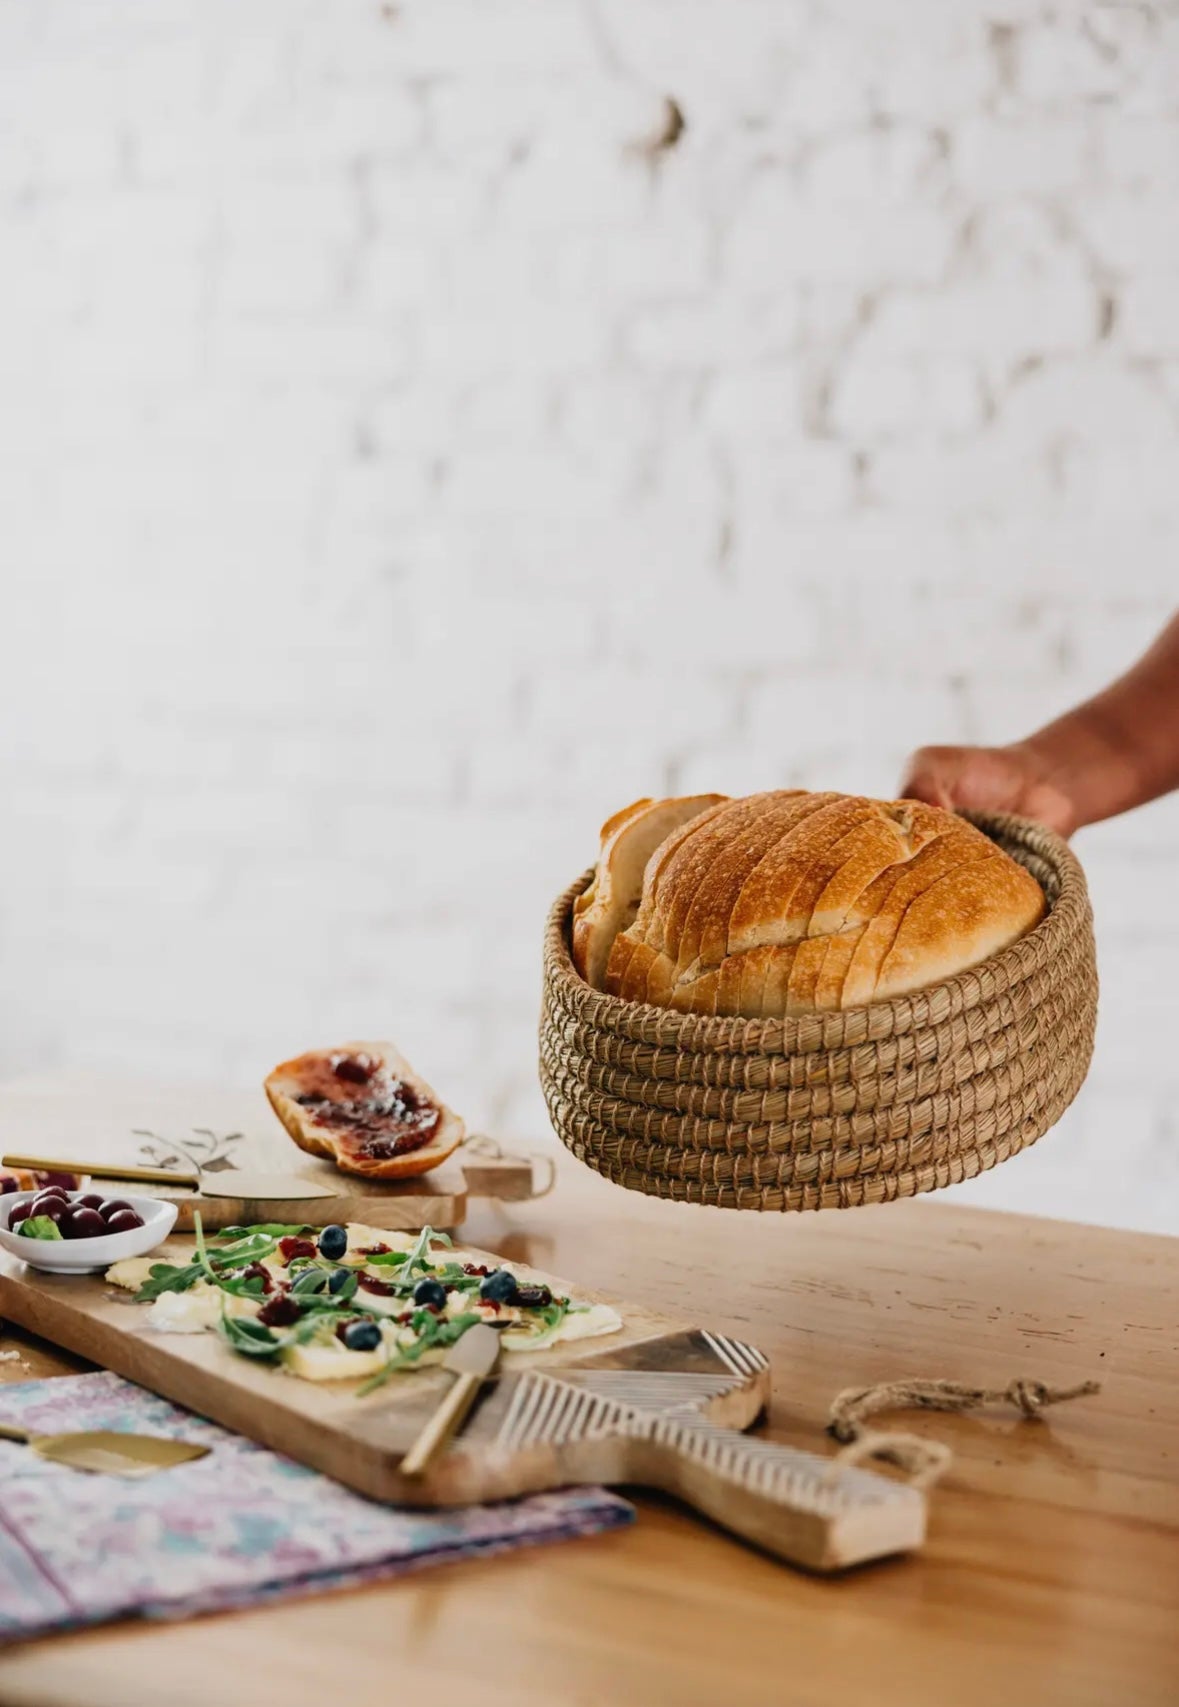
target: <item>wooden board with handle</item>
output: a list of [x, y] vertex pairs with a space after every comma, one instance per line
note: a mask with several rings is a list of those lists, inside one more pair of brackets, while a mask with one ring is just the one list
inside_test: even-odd
[[[402, 1373], [362, 1399], [351, 1382], [309, 1383], [234, 1353], [214, 1333], [161, 1334], [148, 1327], [145, 1308], [97, 1276], [58, 1276], [40, 1273], [6, 1254], [0, 1257], [0, 1316], [379, 1500], [418, 1507], [470, 1504], [575, 1484], [638, 1484], [671, 1492], [728, 1529], [785, 1559], [815, 1570], [832, 1570], [920, 1545], [925, 1531], [926, 1500], [919, 1491], [872, 1472], [745, 1436], [769, 1398], [769, 1363], [756, 1347], [620, 1302], [623, 1329], [610, 1337], [562, 1343], [545, 1353], [507, 1354], [462, 1434], [418, 1478], [401, 1475], [400, 1462], [454, 1379], [436, 1367]], [[596, 1302], [600, 1296], [529, 1270], [558, 1293]], [[161, 1249], [161, 1259], [190, 1260], [193, 1240], [181, 1237]]]
[[[19, 1080], [0, 1089], [0, 1155], [142, 1167], [146, 1165], [200, 1172], [200, 1184], [151, 1184], [150, 1193], [178, 1202], [178, 1229], [190, 1230], [197, 1211], [208, 1230], [262, 1221], [300, 1222], [315, 1226], [356, 1221], [391, 1231], [457, 1227], [464, 1220], [469, 1197], [519, 1202], [537, 1195], [536, 1168], [528, 1157], [504, 1155], [499, 1146], [476, 1135], [437, 1168], [419, 1177], [385, 1183], [343, 1174], [331, 1162], [305, 1154], [286, 1136], [261, 1091], [190, 1088], [181, 1090], [80, 1075], [66, 1080]], [[290, 1194], [274, 1196], [276, 1180], [291, 1182]], [[122, 1175], [130, 1191], [135, 1176]], [[107, 1195], [119, 1189], [115, 1178]]]

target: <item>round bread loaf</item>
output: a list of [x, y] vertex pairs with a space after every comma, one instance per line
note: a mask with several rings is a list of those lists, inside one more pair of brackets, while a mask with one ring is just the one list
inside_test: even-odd
[[573, 933], [573, 957], [583, 979], [611, 995], [689, 1013], [764, 1018], [859, 1007], [943, 981], [997, 953], [1033, 928], [1045, 914], [1045, 898], [1034, 877], [977, 829], [953, 813], [912, 800], [886, 801], [789, 789], [730, 800], [717, 796], [637, 803], [605, 825], [598, 873], [580, 905]]

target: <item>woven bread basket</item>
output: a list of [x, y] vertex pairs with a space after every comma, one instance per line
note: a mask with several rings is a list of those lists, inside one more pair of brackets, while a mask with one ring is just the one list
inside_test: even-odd
[[655, 1196], [740, 1209], [787, 1210], [846, 1207], [910, 1196], [971, 1178], [1031, 1145], [1055, 1123], [1081, 1087], [1092, 1055], [1098, 988], [1091, 911], [1082, 869], [1066, 843], [1040, 826], [1014, 817], [965, 814], [1034, 875], [1045, 891], [1049, 911], [1036, 929], [995, 957], [943, 983], [865, 1007], [775, 1020], [701, 1017], [618, 999], [590, 988], [575, 970], [568, 947], [572, 904], [592, 879], [588, 871], [553, 905], [546, 928], [540, 1045], [541, 1081], [556, 1134], [575, 1155], [613, 1182]]

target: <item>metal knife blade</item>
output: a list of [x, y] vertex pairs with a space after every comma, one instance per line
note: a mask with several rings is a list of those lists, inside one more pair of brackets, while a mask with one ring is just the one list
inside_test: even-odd
[[495, 1370], [500, 1350], [500, 1336], [487, 1322], [480, 1322], [469, 1328], [449, 1350], [442, 1363], [443, 1369], [456, 1374], [469, 1374], [484, 1380]]

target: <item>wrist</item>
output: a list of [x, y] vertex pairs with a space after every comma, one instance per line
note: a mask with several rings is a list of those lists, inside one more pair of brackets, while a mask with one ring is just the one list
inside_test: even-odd
[[1028, 767], [1039, 810], [1031, 814], [1047, 821], [1054, 817], [1067, 824], [1066, 833], [1126, 810], [1142, 797], [1134, 746], [1126, 741], [1116, 722], [1103, 716], [1097, 704], [1082, 706], [1017, 744], [1012, 749]]

